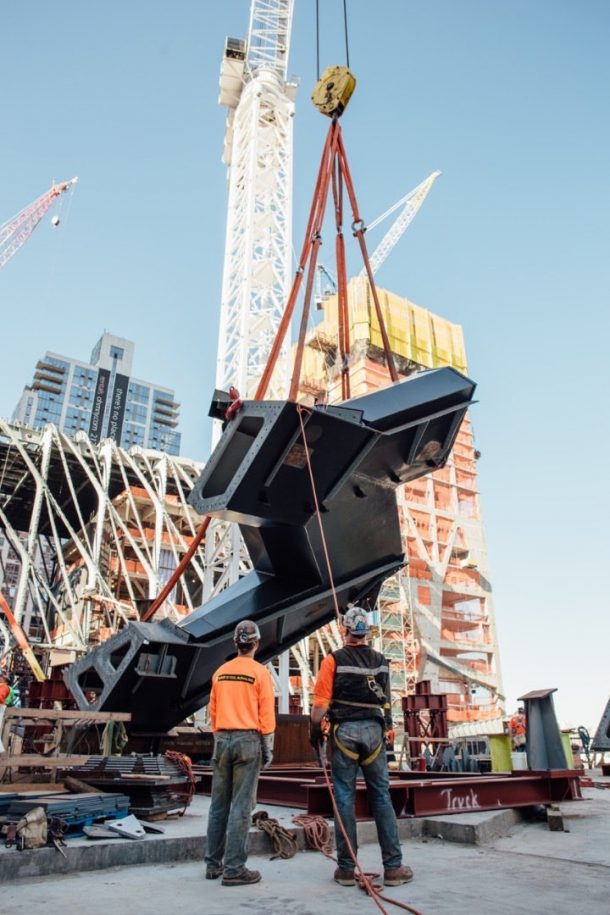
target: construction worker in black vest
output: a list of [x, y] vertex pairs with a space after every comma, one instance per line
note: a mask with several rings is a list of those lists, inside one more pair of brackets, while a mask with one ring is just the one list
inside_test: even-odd
[[[328, 655], [321, 664], [315, 687], [310, 726], [310, 741], [318, 750], [324, 738], [323, 720], [327, 718], [330, 723], [330, 738], [332, 742], [332, 776], [335, 799], [339, 815], [355, 857], [357, 850], [357, 837], [355, 811], [356, 780], [360, 769], [366, 782], [369, 802], [375, 820], [384, 869], [384, 885], [397, 886], [408, 882], [414, 877], [411, 868], [402, 865], [402, 856], [396, 818], [391, 801], [385, 739], [393, 730], [390, 697], [389, 664], [384, 656], [367, 645], [369, 623], [366, 611], [359, 607], [350, 607], [343, 616], [344, 647]], [[355, 885], [355, 863], [339, 824], [335, 821], [335, 833], [338, 866], [334, 874], [335, 881], [343, 886]]]

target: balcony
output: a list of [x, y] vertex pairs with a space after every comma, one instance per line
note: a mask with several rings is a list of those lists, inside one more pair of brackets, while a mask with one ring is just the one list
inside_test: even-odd
[[178, 426], [179, 418], [166, 418], [173, 416], [170, 414], [160, 414], [156, 412], [153, 415], [153, 422], [157, 424], [162, 426], [167, 427], [174, 429]]
[[40, 370], [45, 371], [63, 376], [66, 370], [65, 367], [59, 366], [40, 360], [36, 363], [36, 370]]
[[491, 640], [488, 634], [483, 633], [477, 634], [477, 638], [470, 638], [465, 633], [452, 631], [443, 626], [441, 629], [441, 639], [446, 643], [450, 643], [447, 647], [451, 650], [460, 651], [477, 650], [482, 646], [486, 646], [491, 644]]
[[481, 626], [488, 620], [482, 613], [462, 613], [450, 610], [442, 607], [442, 626], [455, 632], [471, 630]]
[[44, 391], [48, 393], [59, 395], [61, 394], [61, 387], [56, 386], [54, 382], [35, 380], [31, 386], [31, 389], [35, 391]]

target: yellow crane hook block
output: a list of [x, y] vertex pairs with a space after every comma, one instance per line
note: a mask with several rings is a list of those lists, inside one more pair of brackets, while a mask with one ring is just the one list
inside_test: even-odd
[[331, 66], [326, 69], [314, 89], [311, 98], [314, 105], [320, 112], [329, 117], [340, 117], [347, 105], [354, 91], [356, 84], [356, 78], [346, 66]]

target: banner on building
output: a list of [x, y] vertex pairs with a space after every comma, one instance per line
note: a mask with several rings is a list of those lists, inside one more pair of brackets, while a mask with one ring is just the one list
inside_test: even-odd
[[108, 391], [110, 376], [109, 370], [99, 368], [98, 375], [94, 394], [92, 411], [89, 429], [89, 437], [92, 442], [97, 443], [101, 440], [104, 414]]
[[129, 377], [121, 374], [116, 374], [112, 396], [110, 414], [108, 428], [108, 436], [112, 438], [119, 444], [120, 441], [125, 412], [129, 382]]

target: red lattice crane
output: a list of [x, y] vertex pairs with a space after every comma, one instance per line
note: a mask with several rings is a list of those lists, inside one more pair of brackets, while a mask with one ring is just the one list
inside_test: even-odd
[[[78, 180], [76, 177], [71, 180], [55, 184], [45, 193], [0, 227], [0, 270], [28, 239], [42, 218], [57, 198], [67, 191], [74, 187]], [[59, 217], [54, 217], [53, 225], [59, 225]]]

